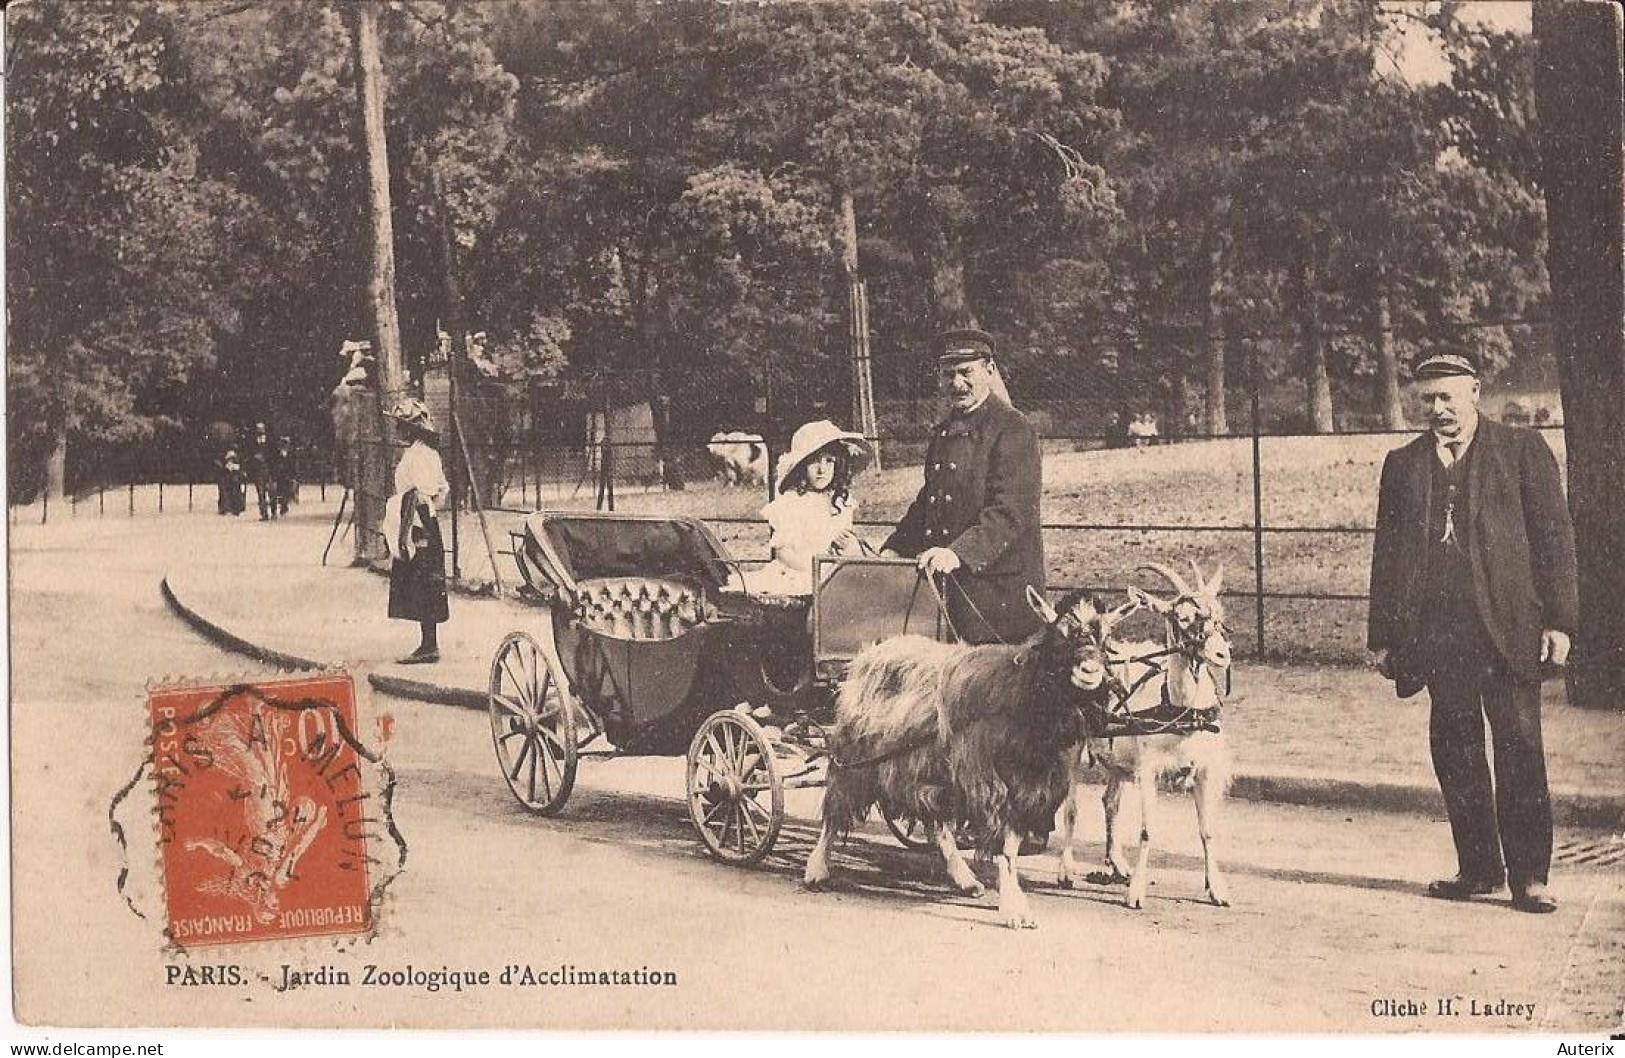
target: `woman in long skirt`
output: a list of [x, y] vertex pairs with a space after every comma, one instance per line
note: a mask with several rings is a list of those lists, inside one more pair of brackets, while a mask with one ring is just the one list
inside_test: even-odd
[[408, 399], [398, 402], [388, 415], [396, 420], [402, 438], [409, 442], [394, 471], [394, 493], [385, 509], [384, 528], [391, 559], [388, 617], [418, 622], [421, 633], [420, 645], [410, 654], [398, 660], [403, 664], [425, 664], [439, 661], [437, 627], [448, 619], [444, 550], [437, 515], [450, 490], [436, 446], [439, 438], [427, 407], [422, 400]]

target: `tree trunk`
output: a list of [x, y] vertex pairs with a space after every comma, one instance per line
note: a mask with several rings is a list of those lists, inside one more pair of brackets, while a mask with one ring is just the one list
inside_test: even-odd
[[52, 446], [46, 457], [45, 466], [45, 488], [48, 499], [53, 502], [66, 499], [65, 473], [68, 444], [68, 434], [65, 422], [54, 427]]
[[1622, 135], [1621, 15], [1618, 6], [1585, 2], [1552, 2], [1533, 6], [1533, 31], [1538, 51], [1535, 88], [1549, 234], [1547, 257], [1555, 343], [1560, 369], [1568, 470], [1568, 493], [1577, 539], [1580, 615], [1568, 686], [1572, 702], [1587, 708], [1625, 709], [1625, 561], [1625, 520], [1619, 517], [1620, 496], [1625, 496], [1625, 248], [1622, 244], [1625, 156]]
[[857, 227], [854, 196], [848, 188], [840, 191], [840, 215], [839, 234], [843, 271], [847, 280], [848, 351], [852, 389], [851, 412], [851, 428], [869, 437], [874, 448], [872, 470], [882, 469], [877, 417], [874, 402], [866, 287], [859, 269]]
[[1304, 370], [1307, 395], [1307, 422], [1309, 432], [1320, 434], [1334, 432], [1333, 403], [1325, 350], [1318, 285], [1318, 267], [1312, 259], [1306, 259], [1302, 265], [1299, 277], [1298, 305]]
[[[354, 5], [354, 43], [358, 98], [367, 170], [373, 240], [369, 295], [375, 331], [374, 351], [377, 359], [382, 410], [387, 411], [405, 392], [400, 330], [395, 298], [394, 254], [390, 179], [384, 118], [384, 83], [379, 45], [377, 0], [365, 0]], [[368, 444], [362, 465], [364, 481], [355, 494], [358, 524], [369, 529], [381, 523], [384, 498], [389, 491], [394, 435], [393, 421], [386, 416], [381, 419], [380, 443]], [[384, 557], [380, 539], [375, 532], [358, 531], [355, 535], [358, 561]]]
[[1372, 339], [1378, 367], [1376, 402], [1380, 410], [1383, 429], [1402, 431], [1408, 427], [1400, 390], [1398, 360], [1392, 332], [1391, 293], [1385, 282], [1375, 295]]
[[930, 295], [934, 326], [939, 330], [943, 329], [980, 326], [968, 303], [962, 241], [957, 233], [945, 222], [934, 226], [926, 236], [923, 261]]
[[1228, 434], [1226, 400], [1224, 323], [1221, 300], [1225, 265], [1225, 241], [1219, 233], [1210, 231], [1205, 252], [1204, 355], [1206, 378], [1205, 411], [1206, 431], [1211, 435]]

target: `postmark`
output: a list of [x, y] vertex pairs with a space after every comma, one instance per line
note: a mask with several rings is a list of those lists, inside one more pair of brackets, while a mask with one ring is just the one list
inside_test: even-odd
[[276, 680], [153, 688], [147, 696], [152, 736], [148, 770], [153, 789], [166, 933], [175, 945], [186, 947], [301, 937], [369, 933], [375, 923], [374, 848], [398, 839], [388, 813], [388, 789], [374, 788], [379, 757], [359, 741], [355, 687], [350, 674], [335, 673]]

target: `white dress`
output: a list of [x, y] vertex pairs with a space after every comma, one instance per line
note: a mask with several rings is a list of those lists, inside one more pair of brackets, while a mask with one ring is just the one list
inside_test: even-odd
[[450, 490], [439, 453], [433, 447], [415, 440], [403, 453], [394, 471], [393, 493], [387, 502], [381, 527], [387, 547], [393, 558], [399, 536], [401, 519], [401, 499], [407, 491], [415, 488], [420, 500], [428, 504], [430, 517], [436, 517]]
[[856, 504], [849, 499], [841, 511], [834, 511], [828, 492], [783, 493], [761, 510], [772, 531], [770, 542], [775, 551], [775, 558], [765, 566], [744, 575], [746, 590], [759, 594], [788, 595], [810, 595], [813, 589], [811, 560], [814, 555], [828, 554], [835, 539], [853, 529]]

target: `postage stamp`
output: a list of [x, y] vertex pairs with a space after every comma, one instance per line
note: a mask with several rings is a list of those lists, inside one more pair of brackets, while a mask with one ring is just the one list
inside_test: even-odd
[[373, 925], [368, 848], [389, 825], [386, 811], [368, 785], [365, 765], [375, 758], [357, 739], [356, 695], [348, 673], [271, 681], [152, 689], [148, 695], [152, 740], [151, 775], [155, 790], [158, 838], [168, 936], [181, 947], [321, 935], [366, 933]]

